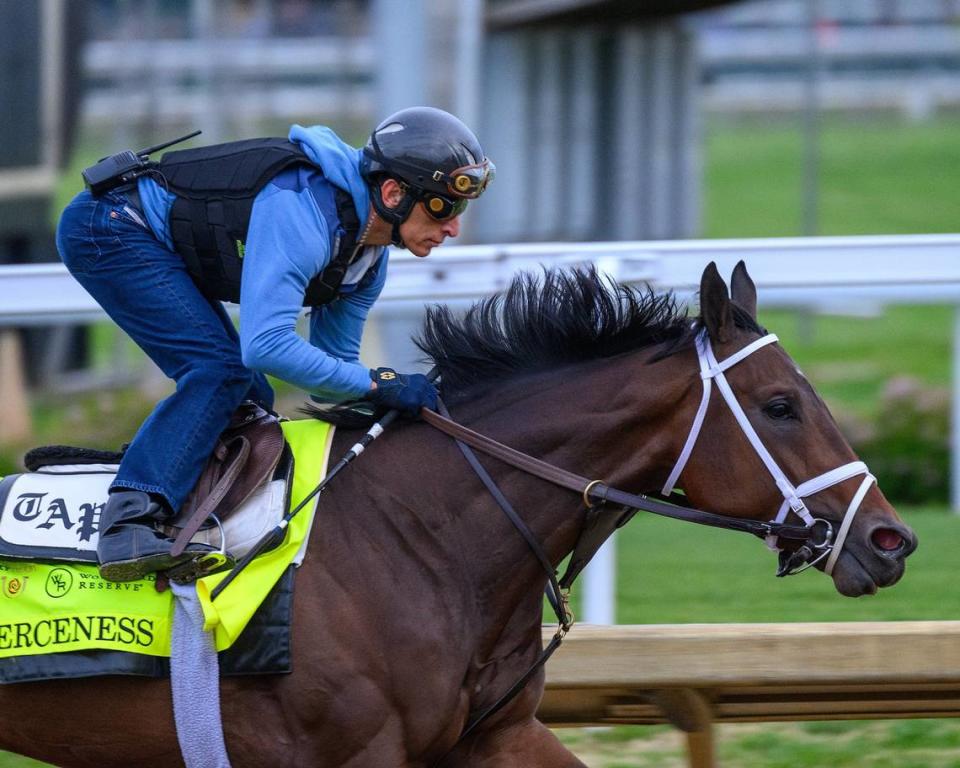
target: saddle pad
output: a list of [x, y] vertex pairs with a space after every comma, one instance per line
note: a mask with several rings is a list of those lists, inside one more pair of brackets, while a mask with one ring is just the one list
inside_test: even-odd
[[[100, 649], [163, 657], [169, 656], [173, 600], [171, 592], [157, 593], [153, 576], [136, 582], [114, 583], [101, 579], [94, 564], [60, 562], [44, 563], [0, 557], [0, 659], [64, 651]], [[289, 525], [283, 543], [255, 559], [213, 603], [209, 593], [226, 574], [216, 574], [197, 581], [197, 588], [204, 610], [206, 630], [213, 633], [218, 651], [234, 645], [253, 615], [290, 565], [302, 561], [317, 502], [297, 515]], [[292, 484], [291, 507], [306, 497], [324, 475], [334, 428], [316, 420], [283, 423], [284, 434], [294, 454], [296, 468]], [[27, 502], [8, 501], [4, 510], [25, 510]], [[32, 520], [49, 520], [41, 514]]]
[[[236, 642], [228, 649], [219, 653], [219, 667], [222, 676], [289, 673], [292, 669], [290, 643], [295, 567], [291, 565], [256, 612]], [[170, 672], [170, 659], [130, 652], [93, 650], [56, 652], [0, 658], [0, 684], [21, 683], [47, 680], [84, 678], [109, 675], [117, 675], [159, 678], [168, 677]]]

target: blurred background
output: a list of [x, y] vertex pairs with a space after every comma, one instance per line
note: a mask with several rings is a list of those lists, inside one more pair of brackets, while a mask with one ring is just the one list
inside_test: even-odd
[[[78, 171], [108, 153], [155, 144], [200, 128], [204, 134], [187, 146], [264, 135], [285, 135], [291, 123], [328, 124], [357, 146], [381, 118], [410, 104], [429, 104], [453, 111], [475, 129], [499, 173], [487, 194], [465, 214], [463, 244], [670, 240], [956, 233], [960, 227], [960, 0], [457, 0], [0, 0], [0, 261], [0, 267], [58, 261], [52, 238], [58, 212], [82, 186]], [[776, 332], [824, 397], [859, 454], [920, 534], [921, 546], [902, 585], [868, 601], [842, 601], [823, 579], [774, 583], [763, 551], [745, 553], [771, 597], [757, 601], [754, 581], [716, 594], [715, 561], [693, 568], [682, 586], [668, 579], [675, 540], [664, 532], [653, 561], [647, 557], [662, 523], [628, 526], [620, 539], [617, 616], [623, 622], [960, 619], [952, 569], [958, 521], [950, 515], [951, 409], [957, 322], [954, 302], [839, 300], [766, 310], [761, 290], [761, 321]], [[39, 443], [69, 443], [112, 449], [126, 441], [170, 384], [106, 321], [40, 323], [4, 320], [0, 311], [0, 475], [18, 470], [23, 449]], [[864, 757], [863, 742], [881, 742], [907, 756], [917, 741], [935, 747], [908, 765], [957, 765], [960, 732], [950, 720], [910, 726], [842, 725], [847, 731], [763, 728], [779, 745], [797, 740], [812, 757], [786, 764], [887, 765]], [[569, 734], [593, 765], [672, 765], [682, 752], [666, 732], [646, 728]], [[365, 348], [366, 361], [403, 365], [416, 357], [408, 342], [423, 301], [378, 307]], [[731, 726], [722, 741], [732, 765], [777, 765], [768, 740]], [[280, 409], [292, 416], [304, 395], [280, 385]], [[683, 530], [684, 546], [712, 550], [712, 536]], [[442, 250], [428, 263], [441, 269]]]

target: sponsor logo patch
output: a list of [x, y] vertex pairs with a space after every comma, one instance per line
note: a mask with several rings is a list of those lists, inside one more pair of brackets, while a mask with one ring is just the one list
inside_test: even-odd
[[11, 544], [21, 546], [77, 549], [83, 551], [93, 551], [96, 547], [100, 517], [113, 475], [109, 473], [66, 475], [61, 476], [27, 473], [18, 478], [11, 489], [0, 515], [0, 538]]

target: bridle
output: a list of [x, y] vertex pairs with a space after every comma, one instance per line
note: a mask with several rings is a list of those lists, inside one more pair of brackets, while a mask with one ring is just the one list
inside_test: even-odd
[[[795, 575], [827, 558], [823, 569], [828, 575], [832, 573], [859, 507], [875, 478], [861, 461], [848, 463], [794, 486], [764, 446], [732, 391], [724, 372], [760, 349], [779, 340], [774, 333], [763, 336], [721, 361], [717, 361], [705, 329], [701, 329], [695, 338], [703, 390], [699, 407], [680, 455], [663, 487], [660, 498], [626, 492], [609, 486], [600, 480], [583, 477], [516, 450], [455, 422], [444, 415], [424, 409], [421, 414], [426, 422], [456, 439], [463, 449], [465, 444], [536, 477], [579, 493], [588, 509], [608, 504], [710, 526], [751, 533], [764, 539], [769, 547], [782, 555], [778, 576]], [[772, 476], [785, 500], [770, 521], [724, 516], [685, 506], [684, 497], [672, 492], [690, 457], [704, 422], [714, 379], [723, 398], [733, 413], [741, 429]], [[803, 499], [858, 475], [865, 476], [849, 505], [838, 530], [826, 519], [812, 517]], [[788, 553], [779, 547], [781, 540], [797, 542], [796, 550]], [[791, 524], [785, 521], [792, 510], [801, 520], [803, 525]], [[534, 548], [542, 562], [545, 557]]]
[[[608, 486], [603, 481], [579, 476], [505, 445], [452, 421], [442, 401], [438, 405], [439, 413], [425, 409], [420, 412], [426, 422], [454, 438], [468, 462], [537, 557], [548, 578], [547, 597], [560, 622], [557, 633], [532, 666], [510, 689], [466, 725], [457, 743], [510, 701], [557, 650], [573, 621], [567, 602], [569, 587], [601, 543], [638, 510], [705, 525], [751, 533], [765, 539], [769, 547], [780, 553], [779, 577], [799, 573], [827, 558], [823, 571], [832, 573], [854, 518], [874, 479], [863, 462], [853, 461], [793, 486], [755, 432], [723, 373], [761, 348], [779, 340], [775, 334], [764, 335], [723, 360], [717, 362], [706, 329], [700, 329], [695, 338], [703, 390], [700, 404], [684, 446], [657, 499], [643, 494], [633, 494]], [[745, 435], [773, 478], [785, 501], [770, 522], [723, 516], [672, 502], [685, 498], [673, 493], [676, 483], [687, 464], [705, 420], [714, 381]], [[540, 544], [472, 452], [470, 446], [527, 473], [580, 494], [589, 514], [605, 510], [608, 502], [618, 507], [619, 514], [609, 515], [597, 534], [588, 535], [589, 522], [584, 524], [566, 572], [560, 579]], [[860, 474], [866, 476], [853, 497], [837, 532], [829, 521], [811, 516], [803, 499]], [[780, 539], [797, 542], [797, 548], [791, 552], [780, 549]], [[785, 521], [791, 510], [801, 519], [804, 525], [792, 525]], [[584, 556], [578, 557], [583, 539], [592, 539]]]
[[[662, 490], [666, 496], [672, 492], [691, 454], [703, 424], [711, 395], [713, 381], [735, 417], [742, 431], [773, 478], [785, 500], [771, 523], [783, 523], [790, 511], [802, 519], [811, 533], [810, 539], [793, 553], [783, 553], [778, 544], [778, 538], [774, 533], [764, 537], [770, 549], [781, 552], [781, 567], [777, 575], [784, 576], [801, 572], [827, 558], [823, 571], [828, 575], [832, 573], [856, 514], [869, 488], [876, 480], [862, 461], [848, 463], [794, 486], [765, 447], [742, 409], [723, 372], [760, 349], [779, 340], [775, 334], [766, 334], [720, 362], [716, 358], [706, 329], [701, 329], [695, 339], [703, 390], [700, 404], [682, 451]], [[836, 534], [830, 521], [811, 516], [803, 499], [860, 474], [865, 476], [852, 499]], [[819, 539], [814, 535], [818, 526], [822, 526], [822, 535]]]

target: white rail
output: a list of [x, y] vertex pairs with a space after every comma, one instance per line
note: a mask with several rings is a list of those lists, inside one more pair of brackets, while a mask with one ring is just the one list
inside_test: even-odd
[[[389, 280], [381, 300], [424, 302], [472, 299], [504, 288], [517, 271], [546, 265], [592, 263], [625, 282], [647, 282], [657, 289], [674, 290], [685, 297], [696, 291], [704, 265], [715, 260], [722, 273], [728, 275], [737, 261], [744, 259], [759, 289], [762, 305], [846, 309], [869, 305], [929, 303], [960, 304], [960, 234], [932, 235], [636, 242], [510, 244], [442, 247], [426, 263], [403, 252], [392, 255]], [[102, 317], [104, 312], [60, 264], [0, 266], [0, 326], [57, 324]]]

